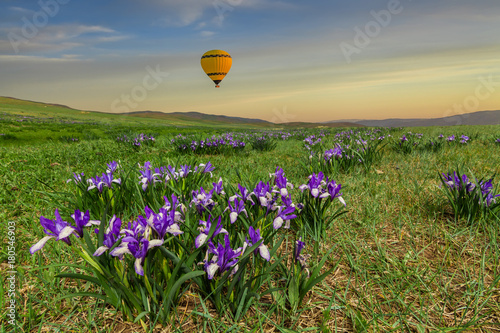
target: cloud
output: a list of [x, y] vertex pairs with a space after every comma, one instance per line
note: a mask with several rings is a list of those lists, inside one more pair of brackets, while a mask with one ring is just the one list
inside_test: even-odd
[[130, 39], [131, 37], [132, 36], [122, 35], [118, 35], [114, 36], [108, 36], [98, 37], [96, 40], [96, 41], [101, 43], [102, 41], [103, 43], [110, 42], [115, 42]]
[[212, 31], [203, 30], [205, 31], [201, 31], [200, 34], [203, 37], [210, 37], [214, 35], [216, 33]]
[[79, 55], [70, 54], [66, 54], [59, 57], [46, 57], [38, 56], [16, 55], [0, 55], [0, 64], [20, 64], [39, 65], [51, 63], [74, 62], [83, 60], [79, 58]]
[[10, 11], [14, 12], [19, 15], [19, 14], [24, 15], [29, 14], [33, 14], [33, 12], [34, 11], [30, 10], [20, 7], [16, 6], [12, 6], [8, 8]]
[[[63, 24], [59, 25], [49, 25], [31, 30], [22, 26], [12, 26], [0, 28], [0, 53], [15, 54], [21, 53], [54, 52], [60, 52], [78, 47], [95, 45], [96, 43], [115, 42], [130, 38], [115, 31], [107, 27], [96, 25], [68, 24]], [[30, 32], [27, 35], [26, 31]]]
[[[291, 9], [298, 8], [297, 6], [284, 1], [258, 0], [185, 0], [181, 1], [177, 0], [149, 0], [144, 3], [165, 11], [162, 18], [155, 20], [154, 25], [165, 27], [171, 26], [180, 27], [188, 26], [198, 22], [204, 18], [207, 18], [221, 25], [225, 17], [238, 9], [243, 10], [247, 9], [258, 10], [268, 10], [272, 9], [277, 10]], [[206, 23], [202, 22], [197, 24], [199, 28], [205, 27]]]
[[[156, 4], [159, 9], [163, 9], [164, 13], [160, 19], [155, 20], [154, 25], [165, 27], [172, 26], [181, 27], [190, 25], [202, 18], [205, 11], [209, 8], [213, 8], [214, 0], [185, 0], [181, 1], [175, 0], [165, 0], [161, 1], [157, 0], [153, 0], [149, 1]], [[221, 0], [215, 0], [216, 2]]]

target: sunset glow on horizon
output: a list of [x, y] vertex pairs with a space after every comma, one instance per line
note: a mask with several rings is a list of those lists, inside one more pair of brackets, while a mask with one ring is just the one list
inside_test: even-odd
[[[397, 0], [348, 2], [340, 1], [232, 0], [151, 0], [145, 1], [127, 0], [105, 4], [98, 1], [43, 0], [39, 1], [3, 1], [0, 5], [0, 95], [45, 102], [64, 104], [74, 108], [107, 112], [126, 112], [148, 110], [168, 112], [195, 112], [261, 119], [278, 123], [294, 121], [320, 122], [337, 120], [403, 118], [436, 118], [485, 110], [500, 110], [500, 4], [496, 1]], [[217, 89], [200, 67], [200, 56], [210, 49], [221, 49], [231, 54], [233, 61], [231, 70]]]

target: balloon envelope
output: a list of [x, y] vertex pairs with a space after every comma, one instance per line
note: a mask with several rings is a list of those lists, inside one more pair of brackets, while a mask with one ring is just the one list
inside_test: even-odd
[[203, 54], [201, 58], [201, 65], [206, 74], [213, 80], [217, 87], [219, 87], [219, 84], [222, 80], [227, 74], [231, 67], [232, 63], [232, 59], [230, 55], [226, 52], [222, 50], [212, 50]]

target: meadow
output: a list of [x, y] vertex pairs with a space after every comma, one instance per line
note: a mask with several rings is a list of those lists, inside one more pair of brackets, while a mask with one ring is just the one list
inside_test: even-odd
[[[33, 103], [3, 103], [0, 112], [0, 215], [3, 246], [0, 261], [2, 268], [1, 332], [13, 332], [8, 309], [9, 272], [13, 261], [16, 273], [16, 326], [18, 332], [319, 332], [500, 332], [500, 199], [494, 199], [500, 192], [500, 126], [464, 126], [413, 128], [325, 128], [305, 129], [233, 127], [199, 123], [166, 123], [157, 120], [87, 113]], [[491, 179], [491, 188], [477, 194], [478, 206], [457, 207], [444, 176], [457, 171], [468, 176], [468, 180], [453, 185], [468, 185], [462, 197]], [[98, 248], [111, 238], [113, 217], [121, 219], [121, 228], [128, 230], [128, 242], [151, 248], [142, 257], [114, 241], [97, 256]], [[57, 222], [57, 215], [75, 227], [58, 241], [53, 237], [39, 250], [32, 247], [45, 236], [40, 217]], [[77, 230], [76, 211], [89, 211], [95, 226]], [[15, 261], [8, 251], [10, 225], [15, 226]], [[160, 219], [172, 215], [164, 232], [159, 232]], [[101, 182], [111, 168], [117, 182]], [[255, 193], [246, 197], [239, 185]], [[221, 265], [222, 252], [232, 257]], [[250, 228], [261, 231], [260, 235], [249, 233]], [[224, 230], [214, 223], [218, 217]], [[325, 182], [317, 180], [321, 171]]]

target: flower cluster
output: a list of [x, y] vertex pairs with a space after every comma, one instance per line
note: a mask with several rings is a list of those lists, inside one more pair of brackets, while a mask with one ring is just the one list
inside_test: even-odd
[[121, 185], [121, 179], [119, 178], [114, 178], [112, 172], [105, 172], [104, 174], [103, 172], [101, 177], [97, 176], [91, 178], [87, 180], [89, 184], [88, 188], [86, 189], [89, 191], [95, 188], [97, 188], [100, 194], [103, 190], [104, 186], [113, 189], [113, 183], [115, 183]]
[[324, 155], [324, 159], [326, 163], [332, 159], [342, 159], [343, 157], [344, 150], [338, 143], [337, 146], [331, 149], [325, 151], [323, 155]]
[[228, 152], [235, 152], [243, 150], [247, 144], [243, 141], [236, 138], [231, 133], [227, 133], [221, 136], [213, 136], [209, 138], [203, 138], [199, 139], [195, 138], [190, 138], [185, 136], [179, 135], [172, 139], [171, 138], [171, 143], [178, 152], [183, 153], [206, 154], [220, 154]]
[[214, 169], [213, 165], [209, 162], [205, 164], [201, 164], [193, 168], [189, 165], [182, 165], [177, 168], [171, 165], [159, 167], [153, 167], [150, 161], [146, 161], [143, 166], [139, 164], [140, 169], [139, 182], [143, 190], [146, 191], [149, 186], [153, 187], [155, 183], [164, 183], [172, 180], [176, 182], [187, 177], [191, 174], [198, 174], [211, 173]]
[[305, 148], [310, 151], [311, 151], [313, 147], [321, 143], [322, 142], [322, 138], [315, 135], [313, 135], [306, 137], [304, 140]]
[[[76, 210], [70, 215], [74, 222], [64, 220], [56, 208], [54, 220], [41, 216], [40, 221], [46, 235], [30, 248], [32, 254], [43, 248], [49, 239], [61, 240], [72, 247], [89, 265], [93, 275], [88, 280], [101, 286], [113, 307], [131, 315], [143, 313], [152, 303], [157, 308], [166, 301], [175, 304], [181, 298], [173, 295], [190, 283], [196, 284], [202, 294], [213, 302], [218, 311], [229, 308], [234, 314], [239, 312], [238, 306], [234, 307], [234, 298], [242, 298], [247, 305], [265, 289], [279, 262], [276, 252], [286, 237], [275, 237], [293, 226], [294, 232], [303, 233], [298, 222], [305, 206], [292, 200], [294, 186], [287, 178], [283, 169], [278, 166], [268, 179], [249, 185], [237, 184], [237, 188], [225, 183], [221, 177], [213, 183], [208, 176], [215, 168], [210, 164], [153, 167], [152, 163], [148, 161], [138, 167], [139, 185], [128, 177], [117, 192], [103, 192], [107, 195], [80, 190], [76, 201], [79, 206], [92, 207], [91, 211]], [[339, 185], [320, 174], [312, 174], [307, 186], [316, 197], [311, 200], [330, 204], [335, 197], [342, 201]], [[100, 190], [114, 181], [113, 175], [122, 171], [119, 162], [111, 161], [102, 177], [94, 177], [91, 184]], [[301, 254], [304, 244], [300, 240], [295, 259], [306, 272], [307, 255]], [[82, 189], [86, 184], [84, 173], [75, 173], [72, 180]], [[114, 298], [114, 292], [126, 290], [120, 298]], [[123, 199], [124, 205], [117, 206], [114, 197]], [[101, 221], [91, 219], [91, 214], [100, 214]], [[310, 286], [322, 280], [313, 276]], [[87, 274], [79, 274], [76, 278], [87, 279]], [[292, 270], [298, 269], [298, 264], [292, 264]], [[136, 299], [147, 299], [147, 305]], [[135, 206], [127, 211], [131, 201]], [[161, 193], [163, 201], [158, 203]], [[221, 290], [215, 296], [214, 290]], [[85, 228], [92, 227], [90, 233]]]
[[493, 203], [496, 203], [496, 198], [500, 196], [500, 194], [495, 195], [492, 190], [493, 190], [493, 183], [492, 185], [493, 178], [486, 181], [476, 179], [475, 183], [470, 181], [468, 177], [464, 174], [460, 176], [457, 172], [453, 172], [453, 174], [449, 173], [442, 173], [444, 183], [451, 189], [456, 191], [460, 193], [465, 193], [465, 195], [475, 195], [478, 201], [480, 201], [479, 197], [475, 194], [480, 192], [483, 199], [483, 204], [488, 207]]
[[317, 174], [313, 173], [313, 174], [309, 176], [309, 180], [307, 184], [302, 184], [299, 188], [301, 191], [308, 190], [311, 196], [318, 199], [329, 198], [332, 202], [336, 197], [345, 206], [347, 205], [342, 197], [341, 188], [341, 184], [337, 184], [334, 180], [329, 180], [327, 176], [325, 180], [324, 173], [320, 172]]
[[48, 219], [43, 216], [40, 217], [40, 223], [44, 229], [44, 233], [47, 235], [30, 248], [30, 253], [32, 254], [43, 248], [49, 239], [53, 238], [57, 241], [61, 240], [71, 246], [70, 234], [74, 234], [78, 237], [83, 237], [83, 228], [88, 226], [100, 224], [100, 221], [94, 220], [90, 220], [90, 215], [88, 210], [84, 213], [77, 209], [71, 216], [74, 221], [73, 225], [62, 219], [57, 208], [55, 209], [55, 220]]
[[250, 136], [249, 140], [252, 146], [252, 149], [260, 151], [270, 151], [276, 148], [277, 144], [276, 138], [275, 137], [270, 135], [255, 134], [251, 136]]
[[107, 163], [107, 170], [101, 176], [97, 175], [88, 179], [85, 179], [85, 173], [73, 173], [73, 178], [68, 179], [67, 183], [73, 182], [79, 186], [85, 186], [88, 192], [97, 188], [98, 192], [101, 194], [105, 186], [106, 187], [113, 190], [113, 183], [121, 185], [121, 178], [115, 178], [115, 174], [119, 168], [119, 163], [115, 161]]
[[[106, 231], [103, 245], [94, 254], [94, 256], [102, 255], [105, 251], [111, 248], [121, 239], [120, 243], [109, 254], [122, 260], [125, 254], [132, 255], [135, 259], [134, 267], [137, 274], [144, 275], [143, 266], [146, 255], [151, 248], [162, 245], [167, 233], [176, 236], [183, 234], [179, 224], [183, 222], [182, 218], [184, 208], [179, 202], [176, 196], [172, 195], [170, 202], [165, 196], [165, 205], [156, 213], [146, 205], [145, 210], [145, 216], [139, 215], [137, 219], [128, 223], [128, 227], [117, 231], [122, 222], [114, 216], [110, 222], [110, 226]], [[123, 239], [118, 235], [124, 235]]]
[[149, 136], [143, 133], [140, 133], [140, 134], [134, 137], [129, 137], [125, 134], [116, 138], [116, 141], [130, 144], [135, 148], [139, 148], [143, 145], [147, 145], [146, 146], [154, 144], [156, 140], [153, 136]]

